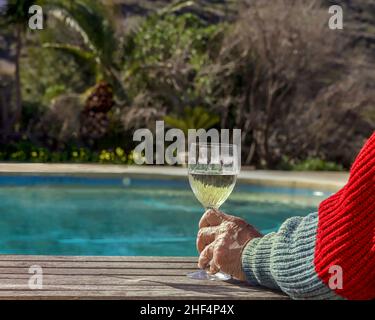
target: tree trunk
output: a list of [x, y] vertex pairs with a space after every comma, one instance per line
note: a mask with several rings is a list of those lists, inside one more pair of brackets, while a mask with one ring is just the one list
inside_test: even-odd
[[20, 120], [22, 112], [22, 95], [21, 90], [20, 69], [20, 63], [22, 44], [22, 27], [19, 23], [16, 27], [16, 48], [15, 63], [16, 67], [15, 72], [15, 81], [16, 103], [16, 110], [13, 124], [17, 123]]

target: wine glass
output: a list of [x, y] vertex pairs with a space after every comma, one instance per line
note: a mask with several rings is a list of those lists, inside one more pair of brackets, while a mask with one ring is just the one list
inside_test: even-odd
[[[192, 143], [189, 148], [188, 171], [189, 182], [195, 196], [205, 209], [218, 209], [224, 203], [231, 193], [235, 185], [240, 165], [238, 155], [237, 146], [232, 144], [202, 143]], [[194, 279], [228, 280], [232, 277], [222, 272], [214, 274], [210, 274], [204, 270], [191, 273], [187, 276]]]

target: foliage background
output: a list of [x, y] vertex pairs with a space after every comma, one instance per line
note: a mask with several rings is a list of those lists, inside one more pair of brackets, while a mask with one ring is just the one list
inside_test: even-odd
[[[243, 164], [259, 168], [306, 170], [346, 170], [364, 141], [375, 129], [374, 65], [375, 61], [375, 4], [371, 1], [334, 1], [342, 5], [345, 13], [344, 30], [330, 31], [327, 26], [329, 1], [301, 1], [297, 0], [247, 1], [142, 1], [47, 0], [28, 2], [41, 4], [44, 9], [45, 30], [30, 30], [24, 27], [29, 15], [23, 11], [13, 20], [4, 2], [1, 7], [0, 58], [0, 161], [132, 163], [134, 157], [132, 135], [137, 128], [146, 127], [154, 129], [155, 121], [164, 119], [169, 127], [190, 128], [241, 128], [243, 133]], [[10, 0], [6, 4], [18, 6], [25, 1]], [[18, 44], [21, 49], [17, 56]]]

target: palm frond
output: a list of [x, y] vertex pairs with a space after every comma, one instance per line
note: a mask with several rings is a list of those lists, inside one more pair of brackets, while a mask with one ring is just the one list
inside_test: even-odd
[[91, 41], [87, 33], [85, 32], [77, 21], [71, 18], [70, 14], [65, 10], [63, 9], [51, 9], [48, 13], [56, 19], [61, 21], [70, 28], [79, 33], [81, 36], [85, 44], [88, 48], [94, 52], [96, 52], [96, 48], [95, 47]]
[[114, 27], [108, 17], [107, 9], [100, 1], [92, 0], [77, 0], [73, 1], [65, 0], [48, 0], [46, 6], [49, 13], [57, 19], [63, 21], [67, 26], [80, 34], [86, 47], [94, 53], [101, 64], [107, 67], [113, 66], [113, 56], [116, 51], [117, 43], [115, 38]]
[[55, 43], [44, 43], [43, 48], [58, 50], [66, 53], [70, 55], [79, 62], [89, 66], [93, 74], [98, 74], [98, 70], [95, 58], [95, 54], [89, 51], [87, 51], [78, 46], [73, 45], [69, 44]]
[[81, 47], [73, 45], [68, 44], [56, 43], [44, 43], [43, 46], [45, 48], [60, 50], [72, 55], [77, 58], [81, 60], [83, 60], [87, 62], [95, 62], [95, 56], [92, 52], [84, 50]]
[[159, 15], [163, 15], [171, 13], [176, 12], [185, 8], [188, 7], [195, 5], [195, 1], [187, 0], [188, 1], [184, 0], [181, 1], [173, 2], [170, 4], [160, 9], [156, 12]]

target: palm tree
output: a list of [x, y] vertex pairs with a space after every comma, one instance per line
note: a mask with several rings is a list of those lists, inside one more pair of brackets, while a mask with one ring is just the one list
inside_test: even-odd
[[71, 55], [92, 67], [96, 75], [97, 82], [104, 85], [100, 86], [101, 90], [109, 84], [115, 88], [120, 97], [124, 97], [125, 94], [124, 87], [119, 75], [119, 66], [115, 55], [117, 51], [118, 45], [115, 34], [115, 29], [111, 19], [111, 15], [107, 7], [97, 0], [45, 0], [41, 2], [49, 15], [62, 22], [69, 28], [81, 36], [82, 42], [81, 46], [69, 43], [45, 43], [44, 47], [63, 51]]
[[[62, 50], [87, 63], [92, 66], [96, 74], [98, 82], [104, 82], [104, 86], [100, 86], [101, 90], [108, 81], [117, 90], [117, 93], [120, 98], [126, 98], [126, 96], [123, 82], [120, 76], [120, 67], [115, 56], [118, 48], [118, 42], [116, 39], [113, 17], [109, 9], [111, 6], [107, 0], [105, 6], [101, 0], [40, 0], [40, 3], [45, 3], [49, 14], [55, 18], [63, 22], [68, 27], [80, 34], [83, 41], [84, 47], [79, 46], [68, 43], [45, 43], [44, 47]], [[174, 12], [193, 5], [194, 1], [179, 0], [172, 3], [155, 13], [160, 16]]]
[[118, 41], [116, 40], [115, 29], [109, 8], [100, 1], [96, 0], [40, 0], [48, 15], [53, 17], [80, 36], [82, 44], [78, 45], [67, 42], [49, 43], [44, 43], [44, 47], [63, 51], [73, 56], [77, 59], [91, 67], [96, 76], [96, 85], [88, 89], [84, 95], [86, 99], [84, 109], [81, 113], [80, 122], [80, 129], [81, 137], [91, 143], [102, 136], [106, 134], [109, 125], [108, 112], [114, 104], [114, 92], [117, 93], [116, 97], [122, 100], [126, 99], [126, 95], [123, 82], [119, 74], [120, 67], [116, 55], [118, 47]]
[[46, 43], [45, 47], [60, 49], [87, 61], [87, 63], [91, 63], [97, 67], [98, 75], [109, 74], [114, 66], [114, 61], [113, 57], [114, 53], [117, 48], [117, 44], [114, 33], [114, 27], [109, 18], [109, 13], [108, 8], [103, 5], [101, 1], [93, 0], [43, 0], [44, 6], [47, 10], [48, 14], [61, 21], [69, 28], [78, 33], [81, 37], [83, 41], [84, 47], [79, 46], [66, 43]]
[[24, 35], [27, 29], [29, 17], [28, 9], [37, 2], [34, 0], [8, 0], [3, 13], [4, 16], [2, 25], [7, 26], [12, 26], [15, 34], [15, 41], [16, 45], [15, 56], [15, 84], [16, 106], [16, 111], [13, 118], [11, 122], [12, 125], [17, 122], [20, 118], [22, 113], [22, 97], [20, 75], [20, 61]]

